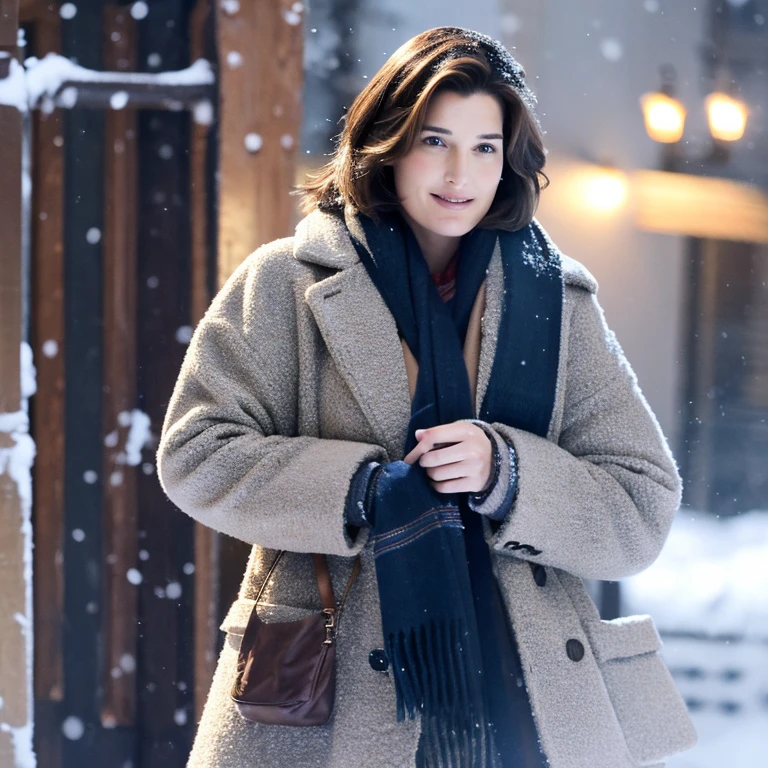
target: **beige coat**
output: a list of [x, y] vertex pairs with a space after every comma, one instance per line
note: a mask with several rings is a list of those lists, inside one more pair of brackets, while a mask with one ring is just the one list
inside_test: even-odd
[[[160, 481], [171, 500], [198, 521], [254, 545], [240, 592], [223, 625], [226, 639], [189, 762], [190, 768], [314, 767], [372, 768], [413, 766], [420, 721], [397, 723], [392, 677], [370, 668], [369, 651], [384, 647], [375, 572], [366, 529], [353, 542], [346, 534], [342, 513], [350, 479], [361, 460], [402, 460], [416, 366], [412, 356], [399, 342], [396, 325], [342, 226], [333, 216], [316, 210], [299, 223], [295, 235], [266, 245], [247, 258], [218, 294], [192, 337], [167, 413], [157, 456]], [[681, 481], [666, 441], [597, 302], [597, 282], [581, 264], [563, 254], [565, 289], [556, 403], [546, 439], [496, 422], [493, 429], [515, 446], [519, 459], [519, 494], [512, 511], [495, 535], [485, 526], [494, 567], [517, 638], [527, 686], [545, 752], [552, 768], [624, 768], [659, 764], [666, 755], [692, 746], [697, 736], [659, 652], [660, 641], [650, 616], [602, 622], [581, 578], [618, 580], [647, 568], [659, 555], [680, 502]], [[293, 620], [321, 606], [309, 552], [327, 552], [337, 596], [342, 592], [354, 555], [362, 554], [362, 572], [350, 594], [338, 634], [336, 703], [332, 720], [323, 727], [297, 728], [258, 725], [241, 719], [229, 698], [238, 648], [256, 591], [276, 549], [288, 549], [258, 609], [265, 620]], [[465, 353], [478, 413], [494, 359], [503, 291], [502, 264], [497, 248], [475, 305]], [[586, 650], [579, 662], [568, 658], [567, 640], [578, 639]], [[543, 566], [547, 581], [540, 587], [533, 577], [534, 563]], [[542, 552], [535, 557], [514, 543], [527, 544]]]

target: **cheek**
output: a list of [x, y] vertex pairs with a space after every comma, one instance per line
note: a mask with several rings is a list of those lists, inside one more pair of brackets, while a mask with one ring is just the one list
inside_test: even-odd
[[503, 160], [501, 159], [497, 162], [489, 163], [481, 171], [480, 177], [483, 188], [490, 194], [495, 194], [495, 192], [501, 177], [503, 165]]
[[401, 162], [394, 167], [394, 181], [397, 194], [402, 199], [406, 198], [418, 188], [424, 185], [425, 179], [426, 181], [434, 170], [434, 161], [422, 155], [415, 154]]

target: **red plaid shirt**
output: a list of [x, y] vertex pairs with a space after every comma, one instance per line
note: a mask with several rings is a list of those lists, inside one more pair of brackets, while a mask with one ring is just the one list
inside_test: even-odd
[[437, 287], [441, 298], [444, 302], [450, 300], [455, 294], [456, 277], [458, 258], [458, 251], [453, 257], [445, 269], [441, 272], [432, 273], [431, 276]]

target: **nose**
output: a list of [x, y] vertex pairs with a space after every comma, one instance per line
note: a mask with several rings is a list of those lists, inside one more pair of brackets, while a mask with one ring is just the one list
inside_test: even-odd
[[467, 181], [467, 160], [460, 152], [454, 151], [449, 154], [446, 165], [444, 177], [445, 181], [457, 188], [463, 187]]

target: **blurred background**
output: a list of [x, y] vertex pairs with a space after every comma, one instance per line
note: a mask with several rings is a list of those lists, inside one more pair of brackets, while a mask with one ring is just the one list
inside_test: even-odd
[[165, 409], [193, 328], [228, 275], [258, 245], [291, 234], [300, 216], [290, 188], [331, 154], [345, 109], [396, 47], [426, 28], [449, 24], [473, 28], [501, 40], [522, 63], [539, 102], [551, 183], [536, 215], [562, 250], [586, 265], [600, 283], [599, 299], [674, 452], [684, 479], [684, 499], [665, 549], [655, 565], [629, 580], [588, 584], [604, 618], [650, 612], [663, 638], [663, 654], [700, 732], [697, 747], [668, 761], [669, 768], [760, 767], [768, 764], [768, 71], [768, 0], [473, 0], [313, 0], [150, 0], [143, 2], [0, 0], [0, 669], [0, 766], [155, 768], [184, 765], [223, 638], [218, 626], [238, 590], [248, 546], [196, 525], [166, 500], [155, 475], [154, 455]]

